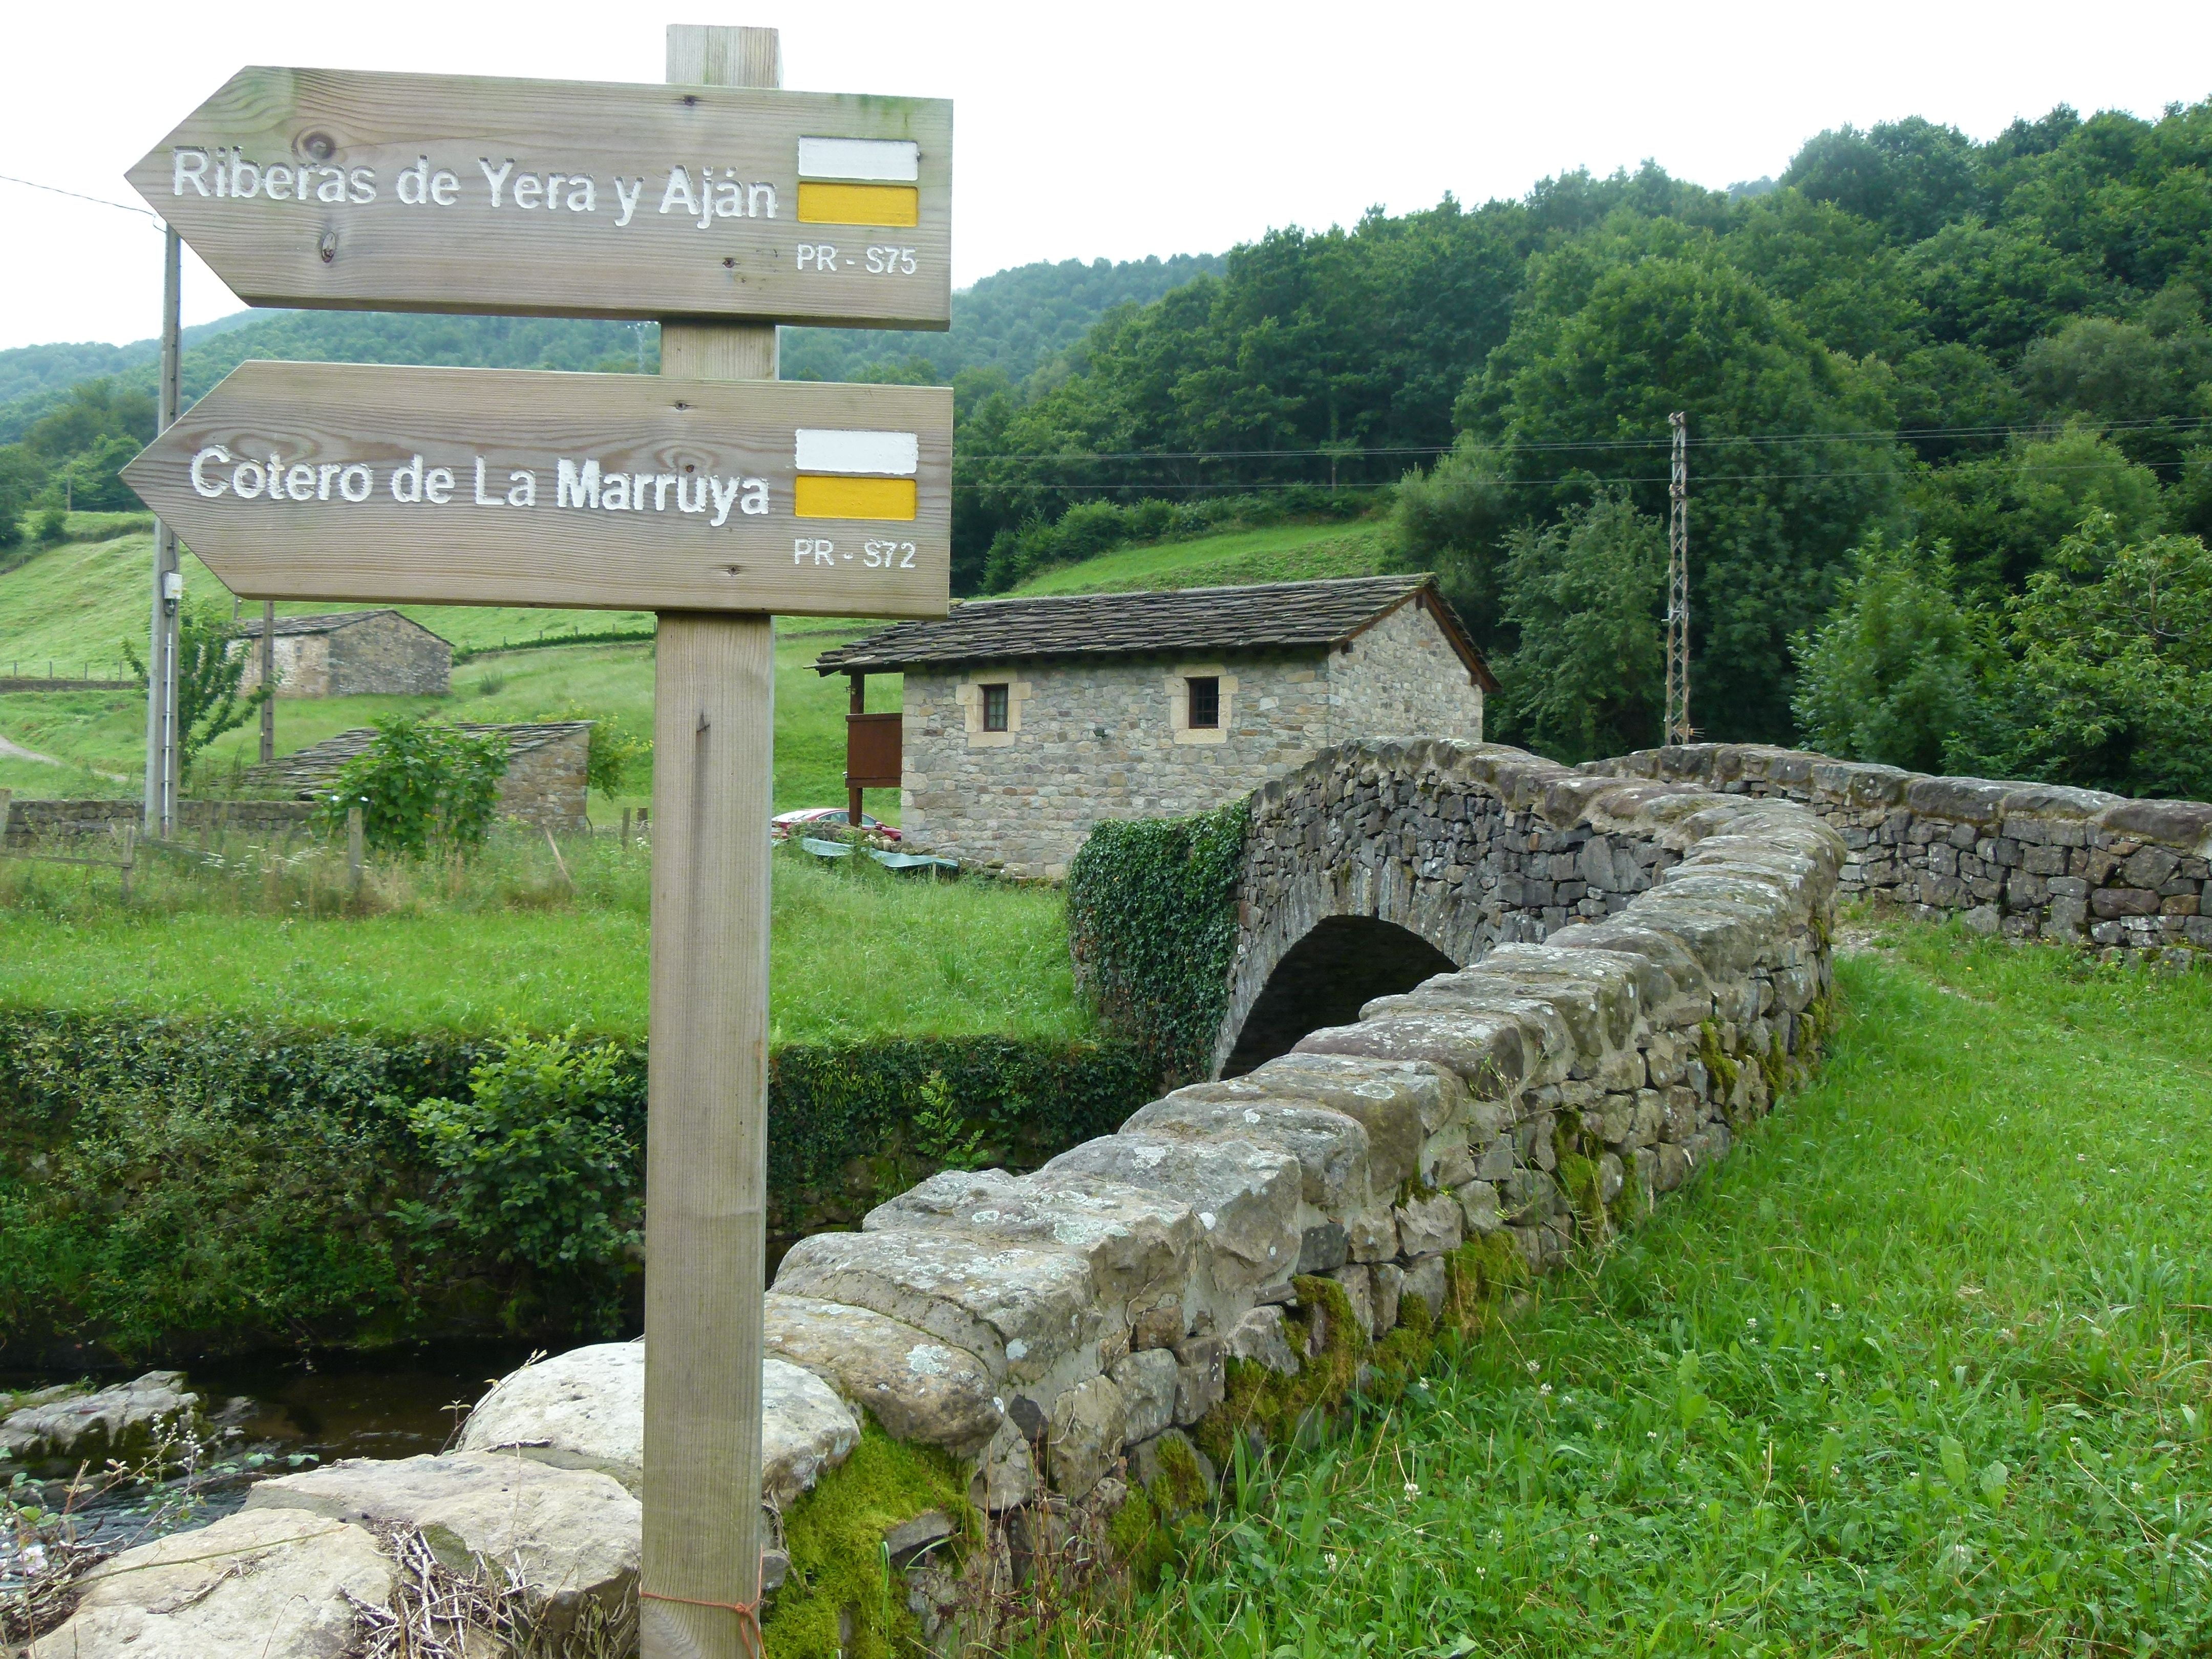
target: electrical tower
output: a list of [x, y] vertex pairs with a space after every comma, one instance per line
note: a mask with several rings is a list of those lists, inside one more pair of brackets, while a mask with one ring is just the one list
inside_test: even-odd
[[1686, 413], [1675, 412], [1668, 416], [1672, 439], [1669, 496], [1668, 559], [1667, 580], [1665, 711], [1662, 741], [1668, 744], [1687, 744], [1695, 737], [1690, 716], [1687, 481]]

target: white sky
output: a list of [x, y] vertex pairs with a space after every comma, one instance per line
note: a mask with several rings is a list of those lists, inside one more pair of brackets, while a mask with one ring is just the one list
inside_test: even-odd
[[[2148, 113], [2212, 94], [2212, 5], [2132, 0], [2092, 8], [2021, 0], [1997, 3], [1709, 4], [1258, 4], [1122, 0], [1097, 5], [754, 0], [714, 12], [681, 3], [667, 14], [568, 0], [498, 6], [463, 0], [275, 7], [79, 1], [10, 9], [7, 96], [0, 100], [0, 172], [122, 201], [124, 169], [246, 63], [605, 80], [659, 81], [665, 21], [764, 23], [782, 28], [786, 85], [805, 89], [949, 96], [956, 100], [955, 282], [1035, 259], [1218, 251], [1279, 225], [1348, 222], [1375, 203], [1401, 212], [1455, 192], [1465, 202], [1521, 194], [1538, 178], [1584, 165], [1601, 173], [1652, 156], [1674, 174], [1715, 186], [1779, 172], [1802, 140], [1825, 127], [1923, 114], [1980, 137], [2061, 102]], [[0, 183], [0, 347], [59, 340], [136, 340], [158, 331], [158, 240], [148, 220]], [[185, 323], [225, 315], [240, 304], [187, 250]]]

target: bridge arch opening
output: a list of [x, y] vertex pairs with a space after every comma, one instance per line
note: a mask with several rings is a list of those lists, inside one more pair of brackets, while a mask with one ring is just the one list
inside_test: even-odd
[[1430, 942], [1402, 926], [1371, 916], [1340, 915], [1325, 917], [1287, 951], [1274, 969], [1245, 1020], [1222, 1074], [1237, 1077], [1286, 1052], [1311, 1030], [1356, 1022], [1360, 1006], [1374, 998], [1409, 991], [1433, 975], [1455, 971], [1457, 965]]

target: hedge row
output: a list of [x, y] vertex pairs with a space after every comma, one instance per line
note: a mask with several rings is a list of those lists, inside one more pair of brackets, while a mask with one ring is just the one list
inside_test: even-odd
[[[167, 1018], [0, 1009], [0, 1368], [31, 1364], [82, 1343], [135, 1355], [246, 1347], [276, 1340], [357, 1342], [477, 1332], [561, 1335], [625, 1324], [635, 1304], [635, 1251], [602, 1249], [599, 1258], [548, 1263], [471, 1240], [454, 1224], [453, 1164], [425, 1139], [422, 1101], [471, 1098], [471, 1073], [506, 1051], [495, 1036], [363, 1032], [226, 1019]], [[844, 1046], [788, 1045], [772, 1056], [768, 1160], [771, 1233], [784, 1237], [855, 1221], [870, 1204], [953, 1159], [1027, 1167], [1115, 1125], [1151, 1096], [1152, 1076], [1133, 1046], [982, 1039], [886, 1039]], [[644, 1045], [618, 1041], [586, 1109], [597, 1119], [594, 1158], [617, 1147], [617, 1169], [546, 1168], [569, 1154], [558, 1137], [486, 1153], [533, 1161], [512, 1190], [591, 1187], [635, 1216], [646, 1098]]]

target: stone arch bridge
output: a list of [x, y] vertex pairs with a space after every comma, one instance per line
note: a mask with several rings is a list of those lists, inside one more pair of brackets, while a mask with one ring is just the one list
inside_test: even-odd
[[1510, 747], [1410, 738], [1364, 741], [1329, 750], [1254, 794], [1227, 1008], [1212, 1059], [1215, 1076], [1239, 1076], [1288, 1051], [1310, 1031], [1356, 1023], [1364, 1004], [1473, 963], [1501, 943], [1541, 942], [1565, 927], [1613, 915], [1662, 880], [1701, 833], [1681, 823], [1712, 798], [1677, 785], [1587, 775]]

